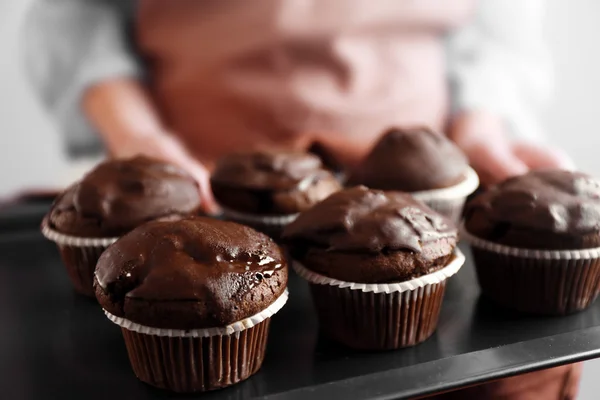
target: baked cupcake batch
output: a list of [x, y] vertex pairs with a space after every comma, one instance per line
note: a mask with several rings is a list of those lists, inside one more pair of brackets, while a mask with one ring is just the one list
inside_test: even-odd
[[[75, 291], [95, 297], [109, 320], [120, 326], [133, 371], [139, 379], [155, 387], [181, 392], [210, 391], [235, 384], [257, 373], [265, 357], [270, 319], [287, 303], [288, 262], [310, 288], [322, 332], [334, 340], [355, 349], [390, 350], [420, 344], [435, 332], [447, 282], [466, 261], [458, 246], [458, 227], [465, 199], [478, 188], [478, 178], [459, 149], [441, 135], [424, 128], [388, 130], [348, 179], [344, 190], [337, 177], [325, 168], [318, 156], [299, 152], [252, 152], [228, 155], [217, 164], [210, 183], [224, 215], [215, 218], [198, 216], [201, 204], [198, 186], [190, 176], [172, 165], [143, 157], [104, 162], [60, 195], [41, 225], [45, 236], [57, 243]], [[522, 312], [561, 315], [581, 310], [592, 304], [600, 291], [600, 183], [583, 173], [552, 170], [531, 172], [487, 189], [467, 203], [460, 235], [470, 244], [482, 294], [500, 305]]]

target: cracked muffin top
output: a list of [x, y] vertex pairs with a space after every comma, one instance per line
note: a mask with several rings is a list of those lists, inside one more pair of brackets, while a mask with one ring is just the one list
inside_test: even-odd
[[132, 158], [106, 161], [98, 165], [78, 182], [71, 186], [57, 198], [48, 215], [48, 221], [51, 228], [61, 233], [82, 237], [117, 237], [150, 220], [171, 215], [182, 215], [199, 212], [200, 206], [199, 186], [193, 178], [180, 168], [165, 162], [141, 156]]
[[328, 277], [350, 282], [373, 283], [387, 283], [404, 281], [433, 272], [446, 266], [453, 258], [453, 252], [457, 242], [457, 231], [450, 221], [405, 193], [369, 189], [359, 186], [338, 192], [301, 214], [283, 230], [283, 240], [290, 250], [292, 257], [313, 271]]
[[121, 238], [107, 249], [99, 259], [95, 274], [95, 285], [96, 297], [103, 308], [112, 314], [146, 326], [170, 329], [186, 329], [222, 327], [251, 316], [267, 308], [285, 291], [288, 276], [286, 260], [281, 250], [271, 238], [246, 226], [230, 222], [203, 217], [188, 217], [175, 221], [153, 221], [140, 226]]

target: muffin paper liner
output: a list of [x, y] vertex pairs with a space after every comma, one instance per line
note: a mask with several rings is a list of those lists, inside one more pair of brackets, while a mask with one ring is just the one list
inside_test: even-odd
[[41, 232], [48, 239], [56, 243], [59, 249], [62, 259], [75, 290], [81, 294], [95, 298], [93, 286], [93, 277], [96, 265], [99, 258], [106, 248], [119, 238], [89, 238], [66, 235], [58, 232], [50, 228], [46, 217], [42, 224]]
[[280, 310], [287, 302], [289, 295], [287, 288], [270, 306], [258, 313], [252, 316], [223, 327], [219, 327], [196, 329], [187, 330], [156, 328], [139, 324], [121, 317], [117, 317], [105, 310], [104, 311], [107, 317], [114, 323], [127, 330], [143, 334], [156, 336], [179, 337], [206, 337], [224, 335], [231, 335], [253, 327], [258, 324], [269, 318]]
[[253, 224], [276, 225], [281, 226], [289, 224], [297, 218], [298, 214], [294, 214], [273, 216], [264, 216], [260, 215], [243, 213], [229, 209], [225, 208], [221, 206], [223, 216], [227, 219], [237, 220], [243, 222], [250, 224], [255, 223]]
[[50, 228], [47, 219], [44, 219], [41, 230], [43, 235], [48, 239], [58, 244], [73, 247], [107, 247], [117, 241], [119, 237], [107, 238], [90, 238], [73, 236], [60, 233]]
[[462, 213], [466, 199], [466, 197], [461, 198], [453, 199], [429, 200], [420, 200], [433, 210], [442, 215], [446, 217], [455, 224], [459, 223], [462, 218]]
[[461, 239], [463, 239], [473, 247], [484, 250], [508, 256], [549, 260], [576, 260], [596, 258], [600, 258], [600, 247], [584, 249], [562, 250], [554, 250], [532, 249], [520, 248], [499, 244], [479, 238], [469, 233], [463, 224], [460, 229], [460, 233]]
[[412, 192], [413, 197], [417, 198], [423, 201], [447, 199], [448, 200], [454, 199], [462, 197], [466, 197], [475, 191], [479, 184], [479, 178], [476, 172], [470, 167], [468, 167], [465, 179], [457, 184], [449, 187], [422, 191]]
[[266, 216], [242, 213], [229, 209], [221, 207], [222, 211], [222, 215], [225, 219], [242, 224], [247, 225], [276, 239], [280, 237], [284, 227], [295, 220], [299, 214], [294, 214], [275, 216]]
[[370, 284], [346, 282], [326, 277], [309, 270], [298, 262], [292, 265], [298, 274], [309, 282], [321, 329], [333, 339], [347, 346], [358, 349], [384, 350], [412, 346], [422, 342], [432, 335], [436, 329], [447, 280], [461, 268], [465, 259], [459, 250], [455, 248], [455, 258], [445, 267], [437, 271], [409, 281], [389, 284]]
[[121, 328], [133, 371], [140, 380], [155, 387], [181, 393], [207, 391], [226, 387], [245, 380], [258, 371], [264, 359], [270, 319], [268, 319], [235, 335], [200, 337], [173, 337], [148, 335]]
[[435, 211], [447, 217], [457, 224], [460, 220], [466, 198], [476, 190], [479, 185], [479, 179], [477, 174], [473, 169], [469, 167], [466, 174], [466, 178], [461, 182], [453, 186], [445, 188], [424, 191], [412, 192], [411, 195], [417, 199], [423, 202]]
[[463, 226], [461, 236], [471, 245], [479, 283], [484, 295], [501, 305], [523, 312], [550, 315], [563, 315], [582, 310], [592, 304], [600, 292], [600, 248], [594, 248], [575, 250], [555, 250], [523, 249], [498, 244], [470, 235]]
[[297, 261], [293, 261], [292, 265], [295, 271], [303, 278], [313, 284], [335, 286], [344, 289], [359, 290], [363, 292], [384, 293], [402, 292], [411, 291], [425, 286], [439, 283], [444, 281], [448, 278], [457, 273], [464, 263], [465, 257], [457, 247], [454, 251], [454, 258], [448, 265], [441, 269], [429, 274], [403, 282], [381, 284], [363, 283], [359, 283], [343, 281], [327, 277], [310, 270]]
[[195, 329], [190, 331], [163, 329], [146, 327], [112, 315], [105, 311], [106, 315], [114, 322], [120, 325], [133, 371], [139, 379], [153, 386], [177, 392], [193, 392], [213, 390], [229, 386], [246, 379], [258, 371], [264, 359], [271, 316], [281, 309], [287, 300], [288, 294], [287, 289], [274, 303], [258, 314], [222, 328]]

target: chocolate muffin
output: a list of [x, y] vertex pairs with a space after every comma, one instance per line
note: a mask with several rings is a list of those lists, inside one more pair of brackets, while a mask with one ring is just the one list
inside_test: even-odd
[[199, 211], [200, 205], [199, 189], [197, 183], [184, 171], [173, 165], [145, 157], [139, 156], [130, 159], [106, 161], [100, 164], [58, 197], [51, 209], [48, 218], [49, 226], [60, 233], [82, 237], [118, 237], [143, 223], [166, 215], [175, 214], [183, 215]]
[[231, 222], [201, 217], [189, 217], [176, 221], [155, 221], [142, 225], [124, 236], [106, 250], [99, 260], [95, 275], [95, 287], [97, 299], [111, 320], [121, 326], [133, 369], [138, 378], [151, 385], [180, 392], [203, 391], [225, 387], [247, 378], [259, 369], [263, 361], [270, 317], [282, 307], [287, 298], [287, 263], [279, 247], [268, 237], [248, 227]]
[[[363, 187], [355, 187], [338, 192], [303, 213], [284, 229], [283, 239], [296, 263], [295, 267], [299, 274], [310, 282], [321, 325], [325, 332], [340, 342], [356, 348], [396, 348], [415, 344], [424, 340], [432, 334], [436, 326], [445, 286], [445, 280], [459, 269], [462, 261], [455, 251], [458, 232], [451, 222], [405, 193], [374, 190]], [[416, 300], [415, 291], [422, 297]], [[396, 318], [399, 312], [405, 317]]]
[[323, 167], [320, 158], [313, 154], [298, 152], [278, 152], [256, 151], [257, 152], [231, 154], [219, 160], [211, 178], [212, 189], [217, 202], [222, 206], [225, 218], [238, 222], [247, 224], [274, 237], [278, 237], [283, 226], [293, 220], [298, 213], [310, 207], [341, 188], [340, 183], [332, 173]]
[[409, 192], [435, 210], [447, 216], [456, 222], [460, 219], [460, 213], [466, 197], [478, 187], [477, 175], [470, 168], [466, 157], [458, 147], [445, 136], [424, 127], [416, 128], [392, 128], [386, 132], [359, 166], [348, 179], [349, 186], [360, 184], [375, 189]]
[[580, 249], [600, 246], [600, 182], [583, 173], [555, 170], [532, 171], [525, 175], [509, 179], [474, 198], [467, 206], [465, 214], [465, 228], [472, 234], [480, 238], [504, 245], [532, 249]]
[[484, 294], [501, 304], [523, 311], [546, 314], [564, 314], [585, 308], [596, 298], [600, 289], [600, 264], [597, 253], [600, 246], [600, 182], [583, 173], [557, 170], [540, 170], [506, 180], [476, 197], [468, 203], [465, 212], [465, 236], [472, 245], [480, 284]]
[[448, 187], [457, 184], [465, 179], [468, 166], [467, 158], [457, 146], [444, 136], [425, 127], [414, 128], [393, 128], [387, 131], [376, 144], [359, 167], [349, 179], [349, 184], [361, 184], [375, 189], [414, 192]]
[[335, 194], [302, 214], [284, 230], [283, 239], [289, 246], [292, 257], [319, 274], [349, 282], [384, 283], [405, 281], [432, 272], [445, 266], [452, 257], [457, 241], [457, 230], [451, 223], [406, 193], [370, 190], [365, 187], [355, 187]]
[[99, 255], [118, 237], [143, 223], [157, 218], [198, 212], [200, 207], [200, 198], [198, 185], [187, 173], [168, 163], [143, 157], [137, 157], [129, 159], [108, 161], [100, 164], [76, 183], [71, 186], [57, 198], [43, 222], [42, 229], [45, 236], [57, 243], [67, 271], [76, 290], [80, 293], [93, 297], [93, 274]]
[[211, 178], [212, 187], [216, 200], [224, 207], [241, 212], [256, 215], [284, 215], [295, 214], [304, 210], [336, 191], [340, 189], [340, 185], [331, 172], [324, 168], [320, 159], [316, 155], [299, 152], [258, 152], [232, 154], [220, 159]]

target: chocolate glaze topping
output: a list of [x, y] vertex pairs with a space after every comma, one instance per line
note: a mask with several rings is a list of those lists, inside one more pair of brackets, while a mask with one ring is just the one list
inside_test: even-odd
[[316, 155], [299, 152], [278, 152], [259, 151], [255, 152], [231, 154], [220, 159], [210, 180], [219, 184], [236, 187], [263, 190], [283, 191], [297, 188], [305, 182], [310, 184], [316, 177], [330, 173], [324, 169], [321, 161]]
[[86, 237], [119, 236], [146, 221], [170, 214], [185, 214], [197, 211], [200, 206], [198, 185], [186, 172], [168, 163], [140, 156], [123, 160], [113, 160], [102, 163], [90, 172], [79, 182], [71, 186], [57, 199], [50, 212], [49, 220], [52, 227], [63, 233]]
[[[577, 236], [600, 233], [600, 182], [583, 173], [557, 170], [537, 170], [522, 176], [511, 178], [495, 186], [475, 198], [467, 204], [465, 223], [468, 231], [478, 236], [502, 243], [525, 247], [546, 247], [536, 241], [541, 236], [536, 236], [535, 232], [542, 234], [546, 233], [570, 236]], [[553, 239], [542, 236], [543, 241]], [[521, 233], [528, 233], [528, 237], [523, 237]]]
[[328, 251], [377, 252], [393, 250], [409, 250], [417, 253], [422, 252], [426, 247], [447, 238], [455, 244], [457, 237], [457, 232], [450, 222], [407, 194], [396, 192], [387, 192], [372, 190], [359, 186], [336, 193], [312, 208], [300, 214], [296, 220], [286, 227], [283, 234], [284, 240], [293, 242], [299, 240], [324, 248]]
[[405, 129], [394, 128], [387, 131], [377, 143], [349, 180], [349, 184], [362, 184], [374, 189], [391, 190], [398, 190], [410, 192], [426, 190], [451, 186], [463, 180], [468, 166], [467, 159], [460, 149], [444, 136], [424, 127]]
[[189, 217], [176, 221], [154, 221], [141, 226], [124, 236], [106, 250], [99, 260], [95, 275], [96, 295], [102, 307], [111, 313], [145, 325], [161, 328], [187, 329], [225, 326], [253, 315], [266, 308], [282, 294], [287, 284], [287, 265], [281, 250], [270, 238], [248, 227], [230, 222], [201, 217]]

